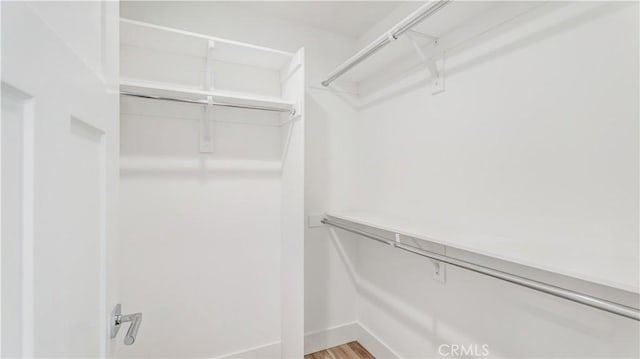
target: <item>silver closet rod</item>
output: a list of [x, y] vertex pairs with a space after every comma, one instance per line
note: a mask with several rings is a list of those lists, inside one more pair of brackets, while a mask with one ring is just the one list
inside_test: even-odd
[[[204, 100], [191, 99], [168, 97], [152, 95], [144, 95], [136, 93], [125, 91], [121, 91], [120, 94], [122, 95], [141, 98], [159, 100], [187, 103], [204, 105], [208, 105], [208, 101]], [[258, 110], [278, 112], [288, 112], [293, 114], [293, 110], [291, 111], [286, 109], [271, 107], [264, 106], [244, 105], [232, 104], [217, 102], [213, 102], [212, 106], [226, 107]]]
[[458, 267], [505, 281], [562, 298], [608, 312], [638, 321], [640, 321], [640, 310], [635, 308], [616, 303], [560, 287], [494, 269], [432, 252], [427, 251], [390, 240], [382, 236], [364, 231], [350, 226], [335, 222], [328, 218], [324, 218], [321, 222], [328, 225], [361, 235], [367, 238], [372, 239], [403, 250]]
[[321, 83], [325, 87], [345, 73], [378, 51], [390, 43], [422, 21], [434, 14], [448, 3], [451, 0], [439, 0], [437, 1], [431, 1], [424, 5], [395, 26], [390, 30], [375, 40], [353, 56], [348, 59], [331, 73], [326, 80]]

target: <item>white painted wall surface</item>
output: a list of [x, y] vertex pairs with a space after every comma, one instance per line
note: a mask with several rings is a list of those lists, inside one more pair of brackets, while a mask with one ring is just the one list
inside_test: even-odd
[[[355, 40], [340, 35], [250, 11], [251, 3], [145, 2], [123, 2], [121, 16], [292, 52], [305, 46], [307, 84], [315, 86], [332, 65], [350, 54]], [[144, 353], [168, 356], [182, 356], [203, 353], [211, 357], [261, 346], [268, 347], [249, 352], [268, 355], [281, 338], [274, 318], [239, 318], [238, 314], [246, 310], [256, 313], [245, 301], [221, 303], [214, 307], [209, 324], [232, 331], [221, 337], [201, 329], [205, 324], [192, 323], [197, 327], [186, 328], [182, 333], [168, 324], [154, 330], [147, 314], [140, 332], [140, 342], [121, 351], [122, 355], [140, 355]], [[322, 229], [307, 230], [305, 245], [305, 307], [304, 332], [310, 332], [355, 321], [355, 290], [338, 256]], [[350, 117], [355, 113], [346, 103], [324, 90], [307, 88], [305, 117], [305, 163], [315, 163], [305, 168], [305, 208], [310, 212], [326, 211], [328, 199], [328, 123], [331, 118], [341, 119]], [[263, 196], [275, 186], [270, 175], [251, 173], [251, 181], [237, 183], [238, 176], [248, 178], [248, 174], [239, 174], [224, 180], [224, 202], [241, 193], [248, 205], [237, 213], [227, 213], [229, 208], [198, 198], [193, 199], [203, 207], [193, 216], [201, 216], [205, 213], [225, 211], [223, 218], [234, 218], [234, 228], [248, 226], [244, 230], [264, 237], [263, 233], [280, 220], [270, 204], [275, 198]], [[141, 199], [153, 196], [155, 202], [168, 207], [168, 201], [180, 201], [183, 209], [195, 204], [186, 202], [192, 198], [194, 185], [205, 189], [208, 196], [219, 194], [223, 187], [222, 180], [202, 183], [185, 175], [180, 178], [157, 178], [150, 182], [125, 175], [123, 179], [123, 195]], [[205, 303], [207, 296], [220, 295], [219, 289], [199, 279], [183, 276], [166, 283], [160, 278], [147, 286], [196, 288], [204, 297], [190, 296], [195, 302], [164, 305], [165, 299], [144, 295], [140, 292], [122, 303], [133, 302], [131, 310], [150, 305], [174, 318], [186, 311], [202, 320], [207, 317], [212, 302]], [[162, 128], [149, 128], [142, 119], [131, 120], [130, 115], [122, 123], [130, 129], [123, 130], [123, 162], [134, 148], [153, 147], [159, 151], [169, 139], [174, 139], [177, 133], [192, 136], [193, 130], [162, 119]], [[271, 144], [263, 143], [268, 131], [276, 128], [229, 128], [225, 134], [220, 127], [216, 137], [223, 147], [235, 144], [244, 149], [242, 156], [272, 161], [280, 154], [279, 142]], [[183, 239], [208, 250], [195, 254], [197, 258], [209, 258], [206, 253], [222, 257], [224, 253], [213, 252], [213, 244], [229, 249], [262, 251], [274, 256], [271, 250], [280, 251], [279, 247], [268, 247], [265, 238], [241, 245], [232, 243], [222, 244], [209, 238], [216, 229], [213, 222], [205, 228], [189, 228], [187, 215], [180, 228], [197, 234], [200, 239], [187, 237]], [[185, 271], [202, 273], [219, 279], [228, 275], [228, 285], [241, 284], [243, 280], [256, 281], [250, 274], [256, 262], [234, 264], [234, 268], [242, 267], [242, 273], [228, 274], [228, 267], [209, 274], [212, 266], [219, 266], [208, 260], [201, 268], [189, 264]], [[126, 265], [130, 269], [159, 266], [168, 271], [177, 263], [192, 263], [193, 259], [186, 256], [189, 251], [169, 265], [149, 255], [132, 255], [126, 261], [139, 260], [138, 264]], [[278, 281], [271, 280], [260, 286], [265, 292], [252, 295], [274, 301], [280, 289]], [[157, 212], [160, 207], [139, 204], [127, 211], [124, 221], [127, 233], [138, 224], [130, 211], [152, 209]], [[122, 292], [128, 292], [134, 280], [153, 281], [155, 274], [132, 278]], [[171, 185], [181, 198], [169, 198], [169, 193], [158, 194], [161, 188]], [[250, 337], [240, 329], [248, 330], [246, 323], [263, 328]], [[192, 149], [192, 139], [176, 142], [173, 146]], [[180, 346], [162, 354], [152, 345]], [[143, 254], [143, 248], [156, 248], [153, 241], [133, 249]], [[156, 254], [166, 259], [174, 248], [167, 248]], [[123, 241], [140, 241], [140, 236], [128, 235]], [[256, 207], [251, 205], [258, 194], [264, 201]], [[172, 298], [190, 298], [183, 293], [172, 293]], [[254, 194], [253, 198], [243, 191], [245, 187]], [[219, 216], [211, 215], [212, 221], [220, 221]], [[145, 335], [155, 339], [145, 343]], [[188, 248], [175, 243], [184, 252]], [[225, 115], [239, 116], [227, 111]], [[262, 268], [268, 264], [261, 261]]]
[[[378, 85], [378, 100], [363, 108], [356, 118], [331, 122], [331, 209], [369, 212], [395, 220], [402, 220], [451, 239], [504, 252], [516, 250], [526, 259], [625, 289], [638, 291], [638, 95], [638, 4], [627, 3], [573, 3], [526, 16], [502, 34], [447, 59], [446, 91], [433, 97], [422, 73], [401, 84]], [[342, 243], [357, 242], [357, 255], [351, 256], [359, 280], [358, 321], [385, 342], [399, 357], [439, 357], [439, 344], [488, 344], [492, 357], [636, 357], [640, 354], [639, 323], [448, 266], [446, 285], [433, 281], [430, 261], [339, 232]], [[606, 44], [606, 50], [598, 50], [598, 44]]]
[[[118, 355], [125, 357], [216, 357], [251, 347], [278, 341], [280, 328], [279, 308], [280, 226], [280, 182], [279, 159], [280, 138], [278, 127], [221, 123], [216, 124], [216, 154], [204, 156], [197, 152], [198, 120], [202, 113], [200, 106], [166, 104], [147, 101], [143, 105], [135, 100], [123, 99], [122, 106], [121, 232], [122, 236], [121, 281], [121, 296], [125, 311], [143, 311], [143, 322], [135, 345], [125, 347], [119, 342]], [[215, 118], [229, 121], [243, 119], [244, 111], [229, 109], [214, 109]], [[251, 114], [258, 119], [278, 114]]]

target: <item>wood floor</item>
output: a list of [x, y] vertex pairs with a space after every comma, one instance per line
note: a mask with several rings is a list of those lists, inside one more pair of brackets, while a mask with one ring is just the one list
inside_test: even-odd
[[375, 359], [365, 348], [356, 341], [348, 343], [306, 355], [303, 359]]

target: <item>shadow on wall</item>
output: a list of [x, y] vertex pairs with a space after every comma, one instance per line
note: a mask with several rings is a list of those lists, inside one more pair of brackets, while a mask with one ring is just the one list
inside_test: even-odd
[[[391, 317], [396, 318], [416, 333], [424, 333], [425, 337], [431, 343], [443, 343], [448, 341], [438, 335], [438, 318], [435, 316], [428, 316], [414, 306], [389, 292], [383, 290], [359, 275], [353, 261], [348, 255], [339, 236], [334, 228], [329, 228], [332, 242], [352, 281], [357, 290], [358, 295], [365, 298], [382, 310], [388, 313]], [[431, 262], [427, 264], [431, 267]], [[353, 240], [356, 238], [347, 238]]]
[[214, 177], [279, 177], [281, 173], [282, 144], [283, 136], [281, 131], [279, 114], [261, 111], [214, 108], [212, 112], [213, 120], [211, 135], [214, 149], [212, 153], [200, 152], [199, 145], [201, 132], [200, 121], [204, 115], [203, 106], [171, 103], [160, 101], [123, 98], [121, 116], [121, 175], [132, 177], [162, 176], [168, 178], [192, 178], [204, 183]]

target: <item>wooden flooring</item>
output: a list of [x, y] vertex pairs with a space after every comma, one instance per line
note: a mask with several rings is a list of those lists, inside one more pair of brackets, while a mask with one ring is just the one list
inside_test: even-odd
[[356, 341], [348, 343], [306, 355], [305, 355], [304, 359], [375, 359], [365, 348]]

